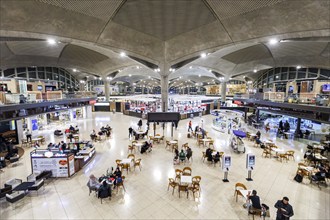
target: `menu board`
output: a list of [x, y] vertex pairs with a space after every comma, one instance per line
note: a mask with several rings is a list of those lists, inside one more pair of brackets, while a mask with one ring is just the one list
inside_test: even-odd
[[68, 177], [68, 163], [67, 158], [62, 158], [32, 158], [32, 166], [33, 172], [41, 172], [47, 170], [53, 171], [52, 172], [52, 176], [55, 177]]

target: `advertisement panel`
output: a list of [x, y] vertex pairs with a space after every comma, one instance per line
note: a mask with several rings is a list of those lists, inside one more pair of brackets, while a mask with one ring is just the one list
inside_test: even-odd
[[47, 170], [48, 170], [52, 171], [53, 177], [68, 177], [68, 162], [66, 158], [32, 158], [32, 164], [33, 172], [41, 172]]

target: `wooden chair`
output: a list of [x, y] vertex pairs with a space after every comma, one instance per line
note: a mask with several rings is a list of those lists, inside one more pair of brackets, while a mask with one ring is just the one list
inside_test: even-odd
[[201, 145], [204, 146], [204, 141], [202, 140], [198, 140], [198, 144], [199, 148]]
[[268, 155], [270, 159], [271, 156], [271, 153], [269, 149], [264, 149], [262, 155], [263, 156], [265, 156], [265, 159]]
[[125, 170], [127, 171], [127, 175], [128, 173], [128, 172], [130, 169], [130, 163], [123, 163], [125, 164], [121, 164], [122, 171]]
[[176, 149], [178, 149], [178, 144], [177, 143], [175, 144], [170, 145], [172, 146], [172, 152]]
[[215, 149], [214, 146], [214, 140], [210, 141], [209, 140], [208, 146], [209, 144], [209, 148], [211, 148]]
[[158, 139], [158, 143], [160, 143], [160, 141], [164, 142], [165, 138], [164, 136], [160, 136], [162, 137]]
[[294, 153], [296, 153], [292, 150], [288, 151], [287, 150], [286, 154], [288, 158], [289, 161], [290, 157], [291, 159], [292, 157], [295, 162]]
[[185, 150], [187, 150], [188, 146], [189, 147], [188, 143], [186, 143], [182, 145], [182, 148]]
[[115, 161], [117, 165], [117, 166], [121, 166], [121, 160], [117, 160]]
[[201, 179], [201, 176], [196, 176], [192, 177], [192, 183], [200, 183]]
[[192, 184], [192, 186], [188, 187], [188, 193], [190, 190], [193, 194], [193, 197], [196, 198], [195, 194], [199, 193], [198, 194], [198, 197], [200, 197], [200, 184], [195, 182], [195, 183]]
[[[79, 136], [75, 136], [74, 138], [74, 142], [77, 142], [75, 143], [79, 142]], [[99, 137], [101, 138], [100, 135]]]
[[236, 183], [235, 185], [235, 189], [234, 196], [236, 196], [236, 203], [238, 199], [238, 196], [242, 196], [242, 197], [244, 196], [240, 193], [239, 189], [240, 191], [240, 189], [247, 190], [247, 188], [244, 184], [240, 183]]
[[26, 139], [22, 139], [21, 142], [22, 142], [21, 145], [22, 149], [24, 147], [28, 147], [28, 141]]
[[134, 154], [130, 154], [126, 157], [129, 159], [132, 159], [133, 163], [135, 159], [135, 155]]
[[132, 144], [133, 146], [138, 142], [134, 140], [133, 142], [132, 140]]
[[181, 179], [181, 175], [183, 171], [179, 169], [175, 169], [175, 176], [176, 174], [175, 179], [176, 181], [177, 179], [180, 180]]
[[159, 132], [158, 134], [157, 132], [156, 136], [160, 136]]
[[202, 159], [204, 163], [205, 158], [207, 158], [206, 154], [207, 153], [203, 151], [202, 154]]
[[131, 145], [128, 145], [128, 154], [129, 152], [133, 153], [133, 151], [136, 152], [135, 146]]
[[138, 159], [134, 161], [134, 171], [136, 166], [137, 167], [138, 166], [141, 172], [141, 159]]
[[45, 140], [44, 136], [38, 136], [39, 139], [40, 137], [40, 144], [45, 144]]
[[182, 171], [182, 175], [189, 176], [191, 176], [192, 173], [192, 169], [189, 167], [184, 167]]
[[124, 184], [125, 176], [122, 176], [122, 182], [121, 183], [117, 183], [116, 188], [117, 188], [117, 192], [118, 194], [118, 190], [120, 186], [124, 189], [124, 192], [126, 192], [126, 190]]
[[169, 178], [168, 189], [169, 191], [169, 187], [172, 187], [173, 189], [172, 194], [173, 196], [174, 192], [175, 189], [179, 184], [176, 182], [175, 181], [173, 178]]
[[180, 192], [182, 191], [187, 193], [187, 199], [188, 197], [188, 185], [185, 184], [185, 185], [178, 184], [178, 185], [179, 199], [180, 197]]
[[165, 150], [167, 148], [169, 148], [170, 150], [171, 146], [170, 141], [166, 140]]
[[288, 161], [288, 157], [286, 153], [282, 154], [278, 154], [278, 161], [279, 159], [282, 163], [284, 159], [285, 160], [286, 160], [287, 163]]

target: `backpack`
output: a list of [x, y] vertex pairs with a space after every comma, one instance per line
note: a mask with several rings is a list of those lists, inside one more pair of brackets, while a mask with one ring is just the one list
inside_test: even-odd
[[296, 175], [294, 178], [295, 181], [299, 183], [301, 183], [303, 179], [302, 175], [300, 175], [299, 173], [297, 174]]

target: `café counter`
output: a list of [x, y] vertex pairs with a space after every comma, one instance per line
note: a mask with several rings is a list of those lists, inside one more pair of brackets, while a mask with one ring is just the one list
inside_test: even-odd
[[91, 160], [95, 154], [95, 147], [90, 148], [89, 146], [88, 148], [81, 150], [77, 153], [75, 157], [74, 156], [75, 162], [74, 166], [75, 168], [75, 172], [77, 172], [83, 168], [87, 163], [91, 161]]

